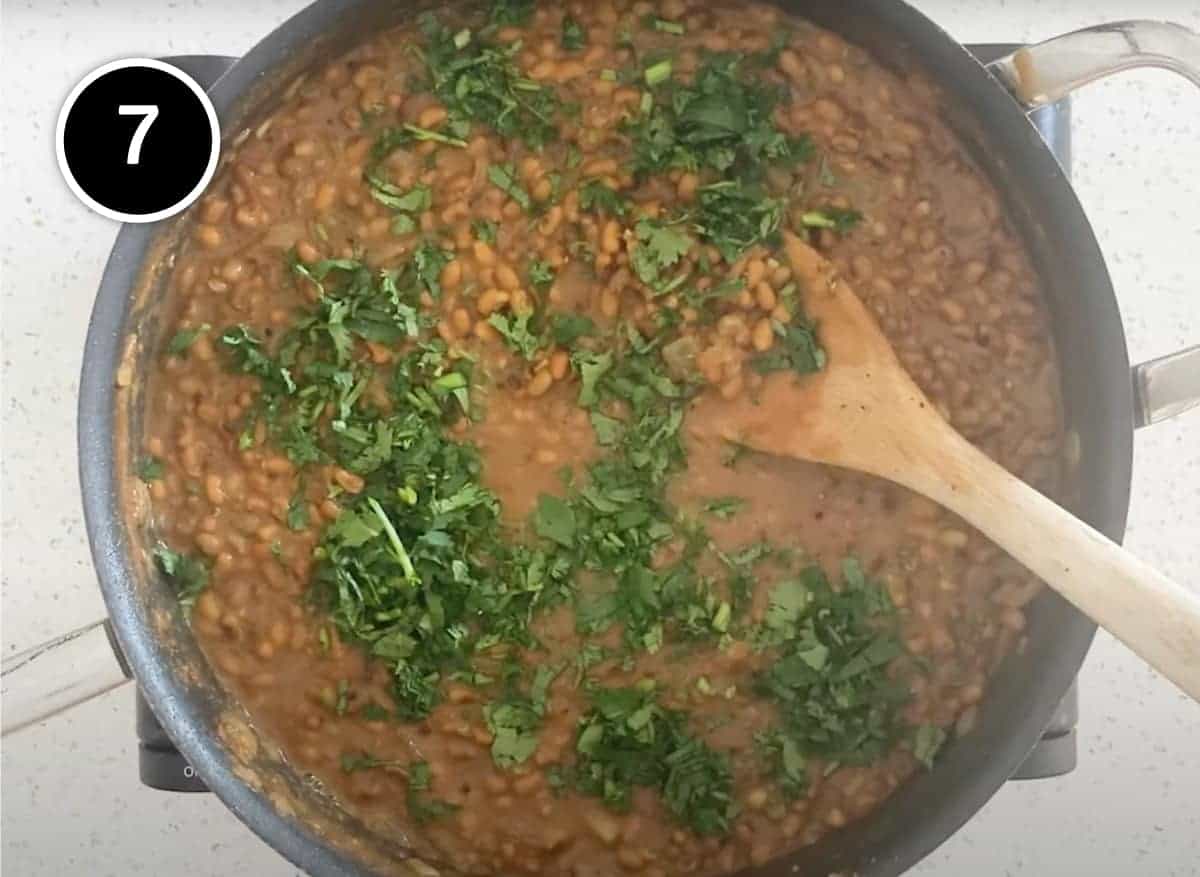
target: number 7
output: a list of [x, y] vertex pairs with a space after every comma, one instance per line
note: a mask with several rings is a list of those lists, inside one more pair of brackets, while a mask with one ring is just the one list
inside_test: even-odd
[[138, 115], [143, 116], [136, 129], [128, 148], [126, 162], [129, 166], [139, 164], [142, 145], [150, 127], [159, 114], [159, 108], [155, 105], [119, 105], [118, 112], [121, 116]]

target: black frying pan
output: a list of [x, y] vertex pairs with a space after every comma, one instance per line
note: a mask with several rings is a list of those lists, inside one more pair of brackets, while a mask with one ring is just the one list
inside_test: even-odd
[[[1129, 496], [1133, 428], [1184, 409], [1200, 399], [1200, 347], [1130, 370], [1120, 316], [1101, 253], [1067, 178], [1025, 114], [1096, 76], [1144, 63], [1173, 68], [1200, 83], [1200, 36], [1173, 26], [1138, 21], [1077, 32], [984, 67], [937, 26], [899, 0], [825, 1], [781, 4], [862, 46], [890, 68], [921, 74], [942, 88], [945, 118], [1002, 196], [1043, 280], [1054, 325], [1070, 438], [1078, 443], [1075, 514], [1117, 541], [1122, 538]], [[127, 486], [133, 470], [140, 426], [140, 385], [115, 381], [121, 362], [144, 374], [161, 338], [157, 312], [176, 247], [192, 221], [190, 211], [166, 223], [123, 228], [106, 268], [88, 334], [80, 392], [79, 451], [87, 526], [97, 570], [120, 651], [161, 723], [204, 783], [262, 838], [302, 869], [319, 874], [431, 873], [397, 846], [376, 837], [303, 781], [257, 734], [213, 674], [176, 608], [174, 596], [146, 562], [147, 534]], [[1029, 607], [1028, 648], [1007, 660], [992, 682], [973, 733], [948, 744], [934, 771], [915, 777], [868, 817], [799, 852], [754, 870], [759, 875], [899, 874], [948, 838], [1010, 777], [1039, 738], [1080, 667], [1095, 626], [1048, 591]], [[387, 0], [321, 0], [277, 28], [221, 76], [210, 91], [228, 142], [268, 112], [293, 77], [421, 9]]]

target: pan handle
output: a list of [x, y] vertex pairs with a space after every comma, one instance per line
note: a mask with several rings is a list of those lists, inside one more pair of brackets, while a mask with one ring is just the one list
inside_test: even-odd
[[[1141, 67], [1156, 67], [1179, 73], [1200, 88], [1200, 34], [1178, 24], [1145, 20], [1129, 20], [1089, 27], [1019, 49], [986, 65], [988, 70], [1003, 83], [1027, 113], [1058, 100], [1083, 85], [1113, 73]], [[1135, 423], [1139, 427], [1170, 418], [1200, 404], [1200, 344], [1132, 367], [1132, 375], [1135, 403]]]
[[[46, 719], [102, 694], [133, 678], [106, 618], [57, 637], [16, 655], [5, 657], [0, 668], [0, 698], [4, 703], [0, 716], [0, 735], [6, 735]], [[178, 55], [161, 58], [192, 76], [207, 91], [237, 59], [220, 55]], [[145, 750], [151, 747], [159, 757], [170, 744], [149, 711], [139, 709], [139, 732], [143, 745], [142, 771], [144, 780], [147, 774]], [[184, 780], [146, 781], [150, 785], [161, 788], [193, 790], [197, 783], [189, 766], [182, 774]], [[182, 758], [172, 750], [166, 758], [171, 767]], [[156, 776], [168, 771], [159, 765], [150, 771]]]
[[3, 701], [0, 734], [5, 735], [33, 724], [106, 692], [128, 681], [131, 677], [106, 620], [100, 620], [58, 637], [19, 654], [4, 658], [0, 675], [0, 697]]

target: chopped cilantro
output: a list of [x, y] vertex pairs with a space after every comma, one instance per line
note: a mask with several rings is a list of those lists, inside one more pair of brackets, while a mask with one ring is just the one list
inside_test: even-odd
[[490, 244], [495, 245], [497, 237], [498, 224], [492, 221], [483, 219], [474, 219], [471, 224], [472, 230], [478, 240]]
[[[838, 763], [863, 764], [882, 756], [897, 741], [902, 725], [901, 710], [911, 694], [903, 677], [888, 672], [888, 664], [905, 653], [898, 631], [895, 611], [882, 586], [866, 577], [856, 560], [844, 562], [841, 590], [835, 590], [822, 570], [815, 565], [775, 587], [759, 638], [762, 644], [780, 643], [780, 654], [758, 678], [758, 691], [776, 702], [781, 722], [776, 730], [800, 756]], [[786, 749], [778, 749], [781, 758], [789, 755]]]
[[211, 326], [206, 323], [193, 328], [180, 330], [170, 340], [167, 347], [167, 355], [185, 359], [190, 348], [199, 337], [211, 330]]
[[579, 202], [582, 210], [591, 210], [617, 217], [623, 217], [629, 212], [629, 202], [620, 194], [600, 181], [595, 179], [584, 182], [579, 189]]
[[776, 338], [774, 346], [765, 353], [759, 354], [750, 360], [751, 367], [760, 374], [789, 370], [802, 374], [818, 371], [825, 366], [826, 354], [817, 341], [815, 326], [799, 318], [794, 318], [792, 322], [786, 325], [773, 321]]
[[935, 725], [925, 723], [916, 727], [913, 733], [912, 746], [914, 757], [928, 769], [932, 769], [934, 760], [947, 738], [947, 731]]
[[417, 824], [423, 824], [444, 817], [458, 810], [458, 805], [428, 795], [431, 785], [431, 772], [428, 764], [423, 761], [415, 761], [408, 766], [408, 792], [406, 798], [406, 804], [409, 815]]
[[448, 815], [458, 810], [458, 805], [427, 795], [431, 785], [431, 772], [427, 762], [419, 761], [408, 763], [379, 759], [367, 752], [343, 752], [340, 757], [340, 768], [348, 774], [363, 770], [378, 769], [395, 771], [404, 775], [407, 781], [406, 804], [410, 818], [417, 824], [423, 824]]
[[783, 215], [783, 202], [767, 196], [761, 186], [733, 180], [726, 180], [700, 188], [699, 193], [699, 211], [694, 223], [697, 233], [718, 248], [726, 262], [732, 263], [745, 251], [758, 243], [776, 243]]
[[693, 245], [693, 239], [678, 227], [648, 218], [642, 218], [635, 227], [638, 244], [631, 257], [631, 264], [640, 280], [657, 291], [664, 292], [678, 285], [687, 275], [682, 275], [671, 280], [663, 277], [663, 273], [677, 264]]
[[395, 212], [391, 226], [392, 232], [398, 236], [414, 232], [418, 228], [414, 216], [430, 209], [432, 202], [431, 189], [425, 185], [417, 185], [406, 192], [383, 179], [376, 168], [368, 171], [364, 175], [371, 195], [374, 199]]
[[510, 26], [522, 27], [527, 24], [532, 16], [535, 4], [534, 0], [493, 0], [488, 17], [489, 24], [497, 27]]
[[587, 32], [580, 22], [569, 14], [563, 17], [561, 43], [562, 47], [568, 51], [580, 51], [587, 43]]
[[193, 556], [174, 551], [160, 540], [152, 550], [152, 555], [157, 565], [174, 588], [178, 601], [184, 612], [185, 616], [189, 616], [196, 599], [206, 588], [209, 582], [209, 569], [205, 562]]
[[807, 139], [792, 139], [775, 126], [772, 115], [781, 98], [782, 91], [755, 79], [743, 80], [740, 75], [741, 55], [727, 53], [708, 56], [689, 85], [677, 84], [659, 89], [660, 100], [626, 127], [633, 139], [634, 169], [642, 175], [677, 168], [696, 171], [704, 167], [723, 173], [758, 176], [765, 161], [797, 161], [807, 159], [813, 148]]
[[[544, 553], [501, 539], [497, 500], [480, 484], [478, 451], [447, 438], [442, 426], [468, 410], [471, 361], [450, 358], [442, 341], [408, 341], [424, 327], [416, 311], [422, 292], [438, 293], [437, 278], [448, 254], [433, 245], [424, 245], [403, 267], [380, 273], [352, 259], [294, 266], [298, 276], [320, 288], [322, 296], [271, 349], [247, 327], [234, 327], [221, 337], [233, 367], [260, 380], [255, 415], [268, 426], [268, 435], [299, 465], [331, 461], [365, 478], [361, 493], [341, 496], [342, 512], [323, 532], [314, 553], [312, 589], [316, 604], [325, 609], [343, 641], [355, 643], [391, 668], [397, 716], [403, 720], [425, 716], [438, 700], [444, 676], [467, 667], [473, 641], [529, 642], [527, 624], [534, 605], [566, 588], [563, 570], [550, 566]], [[354, 352], [359, 339], [407, 344], [393, 362], [377, 368]], [[384, 412], [363, 392], [372, 379], [389, 395], [389, 408]], [[298, 509], [288, 523], [299, 524]]]
[[309, 519], [308, 504], [302, 490], [297, 490], [290, 499], [287, 510], [286, 519], [289, 529], [296, 531], [305, 530], [309, 525]]
[[527, 761], [537, 749], [538, 743], [537, 733], [546, 710], [546, 703], [549, 687], [562, 668], [555, 666], [542, 666], [537, 668], [528, 696], [511, 692], [505, 700], [484, 706], [484, 716], [493, 737], [491, 752], [494, 763], [503, 769], [512, 769]]
[[571, 346], [577, 339], [595, 334], [596, 330], [594, 322], [586, 315], [560, 312], [552, 315], [551, 320], [550, 333], [553, 340], [557, 345]]
[[705, 503], [703, 507], [704, 511], [723, 520], [728, 520], [737, 514], [747, 502], [742, 498], [734, 496], [724, 496], [715, 498]]
[[[514, 60], [521, 47], [519, 42], [507, 47], [492, 46], [483, 37], [462, 39], [462, 32], [454, 33], [442, 26], [431, 15], [421, 19], [427, 43], [419, 52], [430, 78], [430, 87], [449, 112], [447, 128], [456, 137], [465, 137], [474, 122], [490, 126], [503, 138], [524, 140], [531, 147], [540, 148], [558, 137], [552, 118], [561, 104], [552, 90], [524, 76]], [[510, 0], [493, 7], [492, 24], [512, 23], [533, 8], [529, 0]]]
[[631, 806], [634, 787], [649, 787], [660, 795], [667, 809], [679, 822], [702, 836], [720, 836], [727, 833], [736, 810], [732, 798], [732, 772], [727, 755], [716, 751], [688, 731], [685, 713], [660, 706], [651, 685], [632, 688], [592, 689], [592, 708], [581, 720], [576, 741], [576, 762], [568, 769], [575, 788], [585, 794], [600, 797], [611, 809], [626, 810]]
[[567, 548], [573, 547], [576, 529], [576, 524], [574, 514], [570, 506], [560, 498], [547, 494], [539, 495], [534, 521], [537, 534]]
[[429, 209], [432, 203], [431, 189], [425, 185], [417, 185], [406, 192], [374, 175], [367, 178], [371, 195], [377, 201], [392, 210], [408, 213], [419, 213]]
[[673, 67], [671, 59], [664, 59], [647, 67], [644, 72], [644, 79], [647, 86], [652, 87], [662, 84], [671, 78]]
[[374, 702], [368, 702], [360, 709], [359, 714], [365, 721], [386, 721], [391, 719], [391, 713], [385, 708], [379, 704]]
[[532, 331], [529, 326], [532, 314], [528, 313], [514, 314], [493, 313], [488, 319], [488, 323], [500, 333], [510, 348], [528, 360], [534, 359], [542, 343], [541, 337]]
[[841, 234], [849, 233], [862, 219], [863, 215], [860, 211], [852, 209], [831, 207], [826, 207], [821, 209], [805, 212], [801, 217], [801, 223], [805, 228], [824, 229], [831, 229]]
[[138, 460], [136, 470], [139, 479], [147, 483], [152, 481], [162, 479], [165, 467], [163, 461], [159, 458], [153, 455], [146, 455]]
[[490, 165], [487, 170], [488, 180], [504, 192], [523, 209], [528, 211], [533, 205], [530, 196], [517, 180], [514, 166], [510, 163], [503, 165]]
[[647, 16], [645, 20], [647, 27], [659, 32], [678, 36], [686, 34], [686, 29], [684, 25], [680, 23], [652, 16]]
[[531, 286], [539, 293], [547, 291], [553, 284], [556, 274], [554, 268], [544, 260], [534, 259], [529, 263], [528, 275]]

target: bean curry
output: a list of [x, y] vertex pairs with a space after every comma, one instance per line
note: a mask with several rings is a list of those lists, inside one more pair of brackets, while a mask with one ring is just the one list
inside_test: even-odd
[[826, 355], [779, 243], [781, 228], [803, 234], [854, 282], [910, 373], [959, 432], [1041, 490], [1056, 491], [1062, 440], [1054, 356], [1037, 280], [991, 189], [937, 118], [935, 93], [885, 70], [852, 44], [768, 5], [613, 0], [555, 5], [499, 0], [424, 14], [294, 83], [274, 114], [231, 145], [174, 270], [167, 306], [173, 325], [149, 382], [149, 412], [140, 469], [154, 509], [156, 558], [215, 668], [289, 759], [373, 828], [467, 874], [723, 874], [766, 861], [856, 820], [933, 761], [946, 738], [968, 732], [991, 671], [1019, 642], [1036, 581], [984, 538], [926, 500], [871, 477], [693, 439], [688, 407], [704, 393], [752, 397], [768, 373], [819, 371]]

